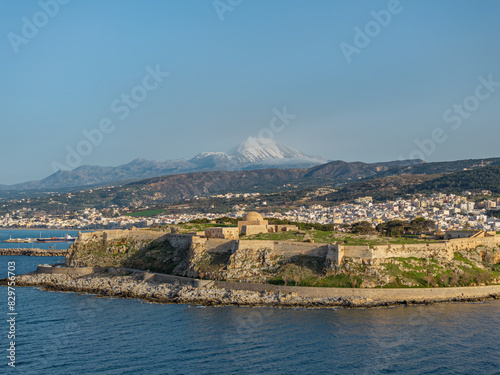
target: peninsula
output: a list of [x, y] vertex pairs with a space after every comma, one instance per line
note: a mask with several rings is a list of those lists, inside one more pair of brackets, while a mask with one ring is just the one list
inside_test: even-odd
[[500, 297], [500, 237], [496, 232], [476, 231], [451, 231], [441, 234], [393, 239], [370, 234], [338, 233], [334, 231], [304, 230], [293, 224], [282, 225], [271, 223], [256, 212], [249, 212], [235, 225], [198, 224], [194, 223], [173, 226], [166, 230], [137, 229], [102, 231], [80, 234], [75, 243], [69, 247], [64, 266], [40, 266], [37, 272], [18, 277], [17, 286], [39, 286], [51, 290], [93, 293], [97, 295], [144, 299], [148, 301], [166, 303], [194, 303], [208, 305], [234, 305], [298, 307], [368, 307], [439, 302], [472, 301]]

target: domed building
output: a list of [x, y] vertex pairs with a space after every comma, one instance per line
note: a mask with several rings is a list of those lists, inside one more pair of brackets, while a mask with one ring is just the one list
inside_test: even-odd
[[239, 234], [251, 235], [263, 233], [268, 233], [290, 231], [295, 231], [299, 229], [294, 225], [269, 225], [268, 220], [264, 220], [261, 214], [252, 211], [243, 215], [243, 220], [238, 222], [238, 227], [218, 227], [206, 228], [204, 231], [205, 237], [209, 239], [220, 239], [235, 240], [239, 238]]
[[243, 220], [238, 222], [238, 229], [240, 233], [247, 235], [263, 233], [268, 233], [268, 221], [263, 219], [262, 215], [255, 211], [251, 211], [243, 215]]
[[257, 212], [253, 211], [252, 211], [243, 215], [243, 221], [248, 222], [257, 222], [259, 226], [260, 224], [261, 223], [265, 221], [262, 216], [262, 215]]

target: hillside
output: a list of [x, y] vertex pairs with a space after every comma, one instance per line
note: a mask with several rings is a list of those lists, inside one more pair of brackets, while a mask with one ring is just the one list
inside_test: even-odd
[[[394, 199], [408, 194], [441, 192], [446, 193], [460, 193], [465, 190], [489, 190], [496, 194], [500, 193], [500, 166], [491, 166], [446, 174], [429, 175], [425, 174], [397, 174], [381, 178], [369, 177], [363, 180], [346, 178], [353, 173], [358, 173], [361, 169], [370, 170], [371, 165], [360, 163], [353, 166], [343, 162], [332, 162], [321, 168], [303, 169], [262, 169], [246, 171], [228, 171], [204, 172], [172, 175], [137, 181], [122, 186], [101, 188], [71, 193], [47, 195], [31, 199], [29, 206], [49, 212], [73, 211], [91, 207], [99, 209], [113, 207], [121, 208], [126, 207], [162, 206], [187, 200], [197, 197], [209, 197], [214, 195], [230, 193], [250, 193], [273, 194], [266, 196], [267, 209], [303, 204], [306, 199], [311, 203], [330, 204], [351, 201], [361, 196], [371, 196], [376, 200]], [[200, 204], [208, 205], [201, 210], [213, 209], [219, 212], [227, 212], [235, 202], [213, 200], [209, 202], [205, 201]], [[15, 200], [9, 201], [5, 204], [1, 211], [21, 209], [27, 205], [23, 201]], [[330, 191], [317, 199], [311, 196], [316, 188], [327, 187]], [[192, 208], [199, 210], [201, 206], [192, 202]]]
[[310, 168], [305, 176], [307, 178], [323, 178], [334, 179], [342, 181], [361, 179], [373, 177], [381, 174], [381, 172], [388, 171], [394, 169], [399, 170], [404, 167], [418, 165], [425, 163], [421, 160], [406, 160], [402, 161], [385, 162], [375, 163], [352, 162], [336, 161]]
[[400, 174], [438, 174], [459, 172], [461, 171], [479, 168], [483, 166], [489, 166], [500, 165], [500, 158], [490, 158], [488, 159], [471, 159], [454, 161], [425, 163], [392, 168], [379, 174], [380, 177]]
[[419, 186], [428, 181], [432, 181], [440, 175], [398, 175], [381, 178], [370, 179], [342, 187], [338, 191], [322, 196], [322, 198], [334, 202], [343, 202], [352, 201], [358, 197], [367, 196], [371, 196], [377, 201], [389, 199], [394, 199], [403, 196], [411, 191], [418, 192]]
[[454, 193], [460, 193], [466, 190], [489, 190], [496, 194], [500, 193], [500, 166], [489, 166], [468, 171], [464, 171], [448, 174], [438, 178], [427, 181], [413, 187], [413, 189], [409, 189], [409, 192], [429, 192], [436, 191]]

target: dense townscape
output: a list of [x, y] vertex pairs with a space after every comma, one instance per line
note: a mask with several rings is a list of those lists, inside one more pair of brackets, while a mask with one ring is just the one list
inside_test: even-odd
[[[401, 220], [410, 221], [419, 217], [434, 221], [439, 229], [446, 230], [472, 229], [485, 230], [500, 230], [500, 219], [492, 215], [500, 204], [500, 198], [483, 199], [476, 202], [470, 200], [470, 193], [464, 191], [463, 195], [456, 195], [434, 194], [430, 196], [417, 196], [411, 199], [401, 199], [379, 203], [373, 202], [372, 197], [361, 197], [350, 203], [329, 207], [318, 205], [304, 206], [284, 212], [268, 212], [266, 217], [297, 222], [328, 224], [336, 224], [341, 231], [343, 225], [363, 221], [371, 223], [374, 227], [379, 224], [393, 220]], [[129, 209], [121, 210], [116, 209], [100, 210], [92, 208], [79, 212], [67, 213], [63, 215], [50, 215], [26, 209], [6, 214], [0, 217], [0, 228], [28, 228], [79, 229], [111, 229], [136, 227], [141, 228], [164, 225], [170, 225], [200, 219], [214, 220], [226, 216], [234, 218], [240, 217], [245, 213], [246, 206], [234, 206], [234, 211], [226, 214], [206, 213], [195, 213], [161, 214], [146, 218], [139, 215], [135, 216], [128, 214]], [[232, 199], [234, 195], [228, 195], [225, 199]]]

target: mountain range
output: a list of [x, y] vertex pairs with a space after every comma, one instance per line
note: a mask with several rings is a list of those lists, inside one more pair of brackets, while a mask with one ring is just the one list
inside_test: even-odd
[[272, 168], [284, 169], [289, 168], [306, 168], [326, 163], [326, 159], [320, 157], [308, 155], [290, 147], [282, 145], [270, 139], [250, 137], [227, 153], [223, 152], [203, 152], [188, 160], [180, 160], [154, 161], [138, 158], [129, 163], [115, 167], [109, 167], [86, 165], [81, 166], [73, 170], [61, 170], [41, 180], [11, 185], [0, 185], [0, 190], [37, 190], [54, 191], [60, 189], [76, 188], [98, 186], [113, 184], [122, 184], [127, 182], [160, 176], [211, 171], [227, 171], [250, 170]]
[[[82, 166], [72, 171], [60, 171], [40, 181], [34, 181], [17, 185], [0, 187], [5, 198], [20, 195], [24, 197], [42, 195], [44, 191], [57, 192], [65, 192], [87, 189], [90, 194], [82, 193], [81, 197], [72, 197], [71, 202], [78, 200], [83, 203], [129, 205], [130, 202], [172, 202], [197, 196], [204, 196], [229, 192], [277, 192], [291, 189], [326, 186], [351, 186], [348, 190], [343, 190], [331, 198], [332, 200], [345, 199], [365, 191], [391, 191], [395, 193], [405, 191], [411, 186], [421, 184], [447, 174], [500, 165], [500, 158], [463, 160], [444, 162], [426, 163], [421, 160], [409, 160], [372, 163], [336, 161], [327, 162], [322, 158], [308, 155], [268, 139], [249, 138], [227, 153], [221, 152], [203, 152], [188, 160], [153, 161], [137, 159], [127, 164], [116, 167]], [[92, 192], [91, 187], [116, 187]]]
[[[410, 194], [421, 193], [425, 194], [438, 192], [459, 194], [466, 190], [474, 191], [489, 190], [495, 194], [500, 194], [500, 158], [485, 161], [467, 160], [443, 163], [438, 168], [430, 163], [427, 171], [448, 170], [455, 168], [454, 173], [427, 173], [410, 174], [407, 170], [418, 169], [425, 164], [407, 166], [405, 162], [396, 162], [395, 168], [384, 170], [393, 163], [368, 164], [355, 162], [352, 170], [343, 162], [333, 162], [308, 169], [291, 168], [287, 169], [261, 169], [245, 171], [215, 171], [170, 175], [137, 181], [114, 187], [109, 186], [63, 194], [44, 194], [5, 201], [0, 209], [0, 213], [14, 212], [25, 208], [28, 203], [30, 208], [50, 213], [72, 212], [91, 207], [99, 209], [114, 208], [170, 207], [174, 210], [200, 210], [207, 213], [217, 210], [226, 212], [235, 204], [226, 199], [197, 199], [197, 197], [208, 197], [229, 193], [265, 193], [266, 209], [302, 206], [307, 199], [311, 205], [316, 201], [321, 204], [332, 204], [352, 201], [361, 196], [369, 195], [378, 201], [400, 197]], [[471, 169], [463, 170], [462, 165], [480, 165]], [[354, 179], [347, 176], [362, 176], [358, 173], [368, 175], [363, 179]], [[321, 191], [316, 188], [325, 188], [326, 193], [316, 194]]]

